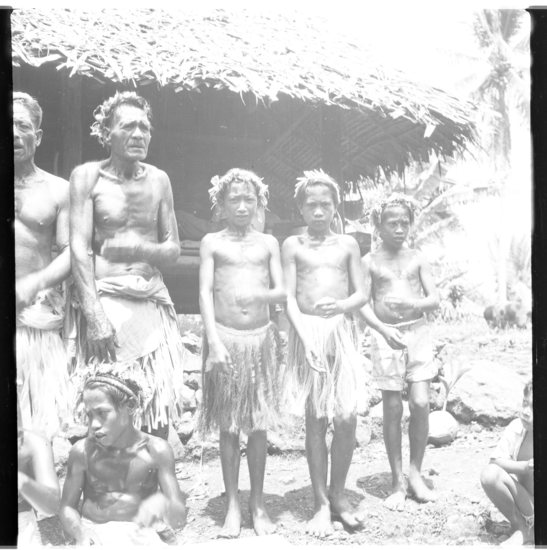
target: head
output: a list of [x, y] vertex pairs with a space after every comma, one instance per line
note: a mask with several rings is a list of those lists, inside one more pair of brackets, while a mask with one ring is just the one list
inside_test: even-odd
[[38, 102], [31, 96], [23, 92], [13, 92], [13, 123], [14, 145], [14, 162], [16, 166], [33, 161], [37, 147], [41, 144], [42, 132], [40, 128], [42, 120], [42, 110]]
[[104, 373], [90, 376], [85, 383], [82, 397], [88, 421], [89, 435], [100, 441], [102, 445], [113, 446], [123, 434], [134, 428], [134, 418], [140, 404], [140, 387], [133, 381], [126, 378], [122, 378], [112, 373]]
[[521, 420], [524, 426], [528, 430], [533, 430], [533, 384], [531, 379], [526, 384], [524, 388], [521, 415], [520, 413]]
[[222, 177], [215, 176], [211, 181], [212, 186], [209, 192], [212, 208], [219, 208], [223, 217], [227, 220], [228, 226], [242, 228], [250, 226], [256, 214], [258, 209], [266, 209], [268, 199], [268, 186], [252, 171], [235, 168], [230, 170]]
[[380, 236], [384, 244], [389, 247], [397, 249], [402, 247], [408, 236], [415, 219], [416, 204], [413, 199], [402, 194], [395, 193], [372, 210], [371, 217], [372, 221]]
[[303, 176], [297, 179], [294, 196], [300, 212], [309, 228], [319, 231], [328, 231], [340, 203], [340, 194], [339, 187], [335, 180], [321, 170], [313, 170], [309, 171], [305, 171]]
[[111, 155], [127, 161], [140, 161], [146, 158], [151, 137], [152, 125], [152, 115], [150, 107], [146, 100], [134, 92], [127, 91], [118, 93], [106, 100], [94, 110], [95, 123], [91, 126], [91, 135], [95, 135], [102, 145], [110, 149]]

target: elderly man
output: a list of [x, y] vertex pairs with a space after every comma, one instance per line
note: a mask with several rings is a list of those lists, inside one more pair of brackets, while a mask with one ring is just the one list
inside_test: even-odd
[[34, 156], [42, 137], [42, 109], [36, 100], [26, 93], [14, 92], [13, 101], [15, 230], [16, 304], [17, 319], [16, 342], [17, 379], [24, 426], [45, 432], [48, 437], [53, 437], [68, 418], [68, 393], [67, 389], [68, 365], [61, 333], [64, 316], [64, 300], [59, 285], [70, 273], [68, 213], [69, 185], [67, 181], [49, 174], [35, 165]]
[[80, 359], [92, 365], [103, 362], [117, 362], [121, 365], [131, 365], [146, 382], [144, 389], [145, 401], [141, 417], [142, 425], [153, 434], [167, 438], [169, 413], [179, 414], [183, 382], [183, 347], [178, 328], [174, 307], [159, 271], [160, 266], [176, 261], [180, 249], [170, 181], [164, 172], [142, 161], [146, 158], [151, 137], [151, 112], [148, 103], [134, 92], [122, 92], [108, 99], [95, 110], [92, 132], [110, 152], [109, 158], [101, 162], [91, 162], [77, 167], [72, 173], [70, 187], [70, 241], [73, 258], [72, 270], [83, 315], [80, 325]]

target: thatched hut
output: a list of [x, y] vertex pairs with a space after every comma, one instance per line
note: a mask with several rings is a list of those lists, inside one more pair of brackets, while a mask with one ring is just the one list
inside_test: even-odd
[[[12, 39], [14, 66], [14, 87], [36, 95], [44, 107], [44, 140], [36, 159], [41, 166], [66, 178], [76, 164], [104, 155], [89, 134], [93, 108], [116, 89], [135, 88], [151, 102], [155, 120], [149, 161], [165, 170], [171, 178], [179, 223], [187, 252], [194, 255], [196, 247], [186, 241], [199, 239], [211, 218], [206, 194], [211, 177], [235, 166], [253, 168], [270, 186], [272, 219], [291, 220], [295, 214], [291, 199], [295, 178], [305, 169], [321, 167], [343, 182], [362, 176], [376, 177], [378, 170], [401, 173], [411, 160], [427, 161], [432, 151], [441, 156], [454, 156], [472, 138], [471, 107], [439, 90], [416, 84], [399, 72], [382, 67], [371, 52], [365, 51], [333, 32], [325, 21], [308, 19], [296, 21], [284, 15], [261, 15], [244, 12], [211, 11], [208, 15], [156, 10], [113, 11], [41, 10], [14, 10], [12, 17]], [[196, 310], [196, 292], [186, 292], [177, 302], [184, 311]], [[197, 258], [182, 256], [178, 278], [194, 266]], [[187, 284], [178, 284], [176, 288], [189, 288]]]

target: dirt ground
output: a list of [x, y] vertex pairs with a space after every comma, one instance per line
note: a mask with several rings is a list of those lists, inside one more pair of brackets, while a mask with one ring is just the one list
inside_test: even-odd
[[[509, 525], [491, 505], [480, 488], [479, 475], [500, 435], [501, 427], [490, 429], [474, 424], [462, 426], [458, 438], [450, 445], [437, 448], [429, 445], [426, 451], [423, 470], [426, 480], [435, 486], [440, 498], [434, 503], [420, 504], [408, 498], [405, 511], [397, 512], [388, 510], [381, 504], [390, 490], [391, 479], [380, 424], [373, 425], [371, 442], [364, 447], [356, 449], [347, 482], [347, 494], [351, 502], [363, 512], [366, 519], [362, 532], [349, 534], [337, 523], [335, 534], [323, 541], [305, 534], [305, 523], [311, 517], [313, 503], [306, 459], [302, 450], [268, 457], [265, 484], [265, 502], [271, 516], [277, 523], [277, 533], [292, 544], [417, 544], [456, 545], [497, 544], [505, 539], [509, 532]], [[177, 462], [177, 474], [181, 487], [188, 497], [188, 525], [176, 535], [178, 544], [199, 543], [210, 541], [216, 538], [222, 524], [224, 511], [223, 486], [218, 453], [209, 446], [201, 462], [199, 448], [194, 449], [194, 459]], [[460, 343], [463, 354], [511, 365], [525, 378], [531, 375], [531, 335], [529, 331], [510, 330], [494, 333], [478, 322], [447, 325], [435, 324], [436, 337]], [[243, 517], [242, 538], [254, 537], [248, 515], [249, 478], [244, 455], [241, 463], [240, 488]], [[50, 544], [64, 543], [56, 518], [41, 521], [43, 541]], [[406, 423], [403, 438], [403, 458], [407, 469], [409, 449]], [[295, 425], [295, 433], [301, 438], [303, 427]]]

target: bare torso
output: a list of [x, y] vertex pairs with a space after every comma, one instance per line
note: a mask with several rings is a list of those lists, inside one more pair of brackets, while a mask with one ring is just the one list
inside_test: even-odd
[[123, 449], [102, 446], [94, 439], [90, 437], [83, 441], [83, 452], [86, 463], [85, 481], [83, 492], [82, 516], [98, 523], [109, 521], [131, 521], [136, 515], [143, 500], [158, 490], [158, 466], [150, 449], [151, 441], [151, 436], [143, 433], [139, 441], [129, 448]]
[[270, 287], [270, 264], [271, 252], [267, 242], [268, 236], [253, 230], [241, 237], [230, 234], [226, 229], [214, 234], [212, 245], [214, 258], [214, 281], [213, 285], [215, 318], [218, 323], [240, 330], [256, 328], [267, 324], [270, 318], [268, 304], [264, 301], [253, 297], [262, 296]]
[[[533, 431], [528, 430], [525, 436], [518, 453], [517, 460], [520, 461], [527, 461], [533, 458]], [[527, 474], [519, 476], [519, 479], [522, 484], [533, 496], [534, 492], [534, 475], [532, 470]]]
[[299, 309], [303, 313], [311, 315], [318, 315], [314, 305], [323, 298], [328, 297], [338, 300], [346, 298], [350, 295], [348, 265], [350, 254], [340, 235], [331, 235], [320, 241], [310, 239], [308, 235], [303, 235], [295, 237], [297, 244], [295, 251], [296, 275], [296, 298]]
[[101, 255], [101, 247], [106, 239], [138, 236], [142, 240], [158, 244], [158, 224], [163, 196], [159, 182], [159, 171], [152, 166], [143, 164], [144, 168], [143, 172], [131, 180], [120, 181], [115, 176], [101, 170], [100, 177], [92, 191], [93, 207], [93, 226], [94, 230], [92, 244], [95, 255], [95, 275], [97, 279], [109, 276], [128, 274], [141, 275], [149, 278], [156, 270], [149, 263], [142, 261], [109, 261]]
[[52, 248], [55, 242], [57, 217], [61, 203], [68, 197], [68, 182], [50, 174], [36, 167], [36, 172], [20, 181], [16, 177], [14, 190], [15, 200], [15, 218], [14, 222], [15, 242], [15, 258], [16, 278], [18, 279], [42, 269], [52, 262]]
[[398, 309], [389, 306], [389, 297], [409, 299], [417, 299], [423, 297], [423, 287], [420, 275], [420, 256], [416, 251], [408, 248], [403, 248], [394, 254], [381, 249], [370, 256], [371, 293], [375, 312], [380, 321], [390, 324], [400, 323], [417, 319], [422, 315], [409, 309]]

